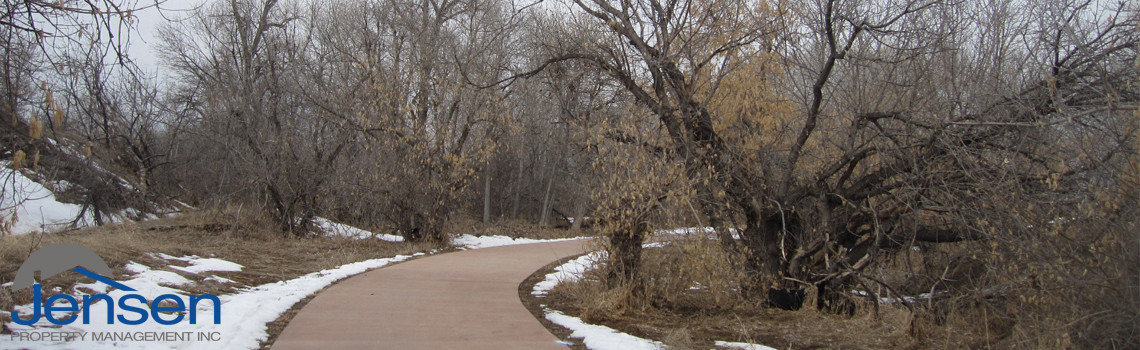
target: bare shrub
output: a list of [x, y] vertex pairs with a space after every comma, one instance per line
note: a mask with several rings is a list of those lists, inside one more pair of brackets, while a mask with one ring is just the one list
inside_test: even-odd
[[703, 235], [692, 237], [666, 238], [664, 247], [646, 250], [643, 264], [654, 268], [644, 270], [641, 284], [644, 297], [641, 301], [648, 304], [643, 307], [651, 307], [686, 314], [702, 314], [729, 313], [739, 307], [750, 304], [740, 292], [743, 282], [748, 277], [736, 256], [722, 249], [720, 243]]

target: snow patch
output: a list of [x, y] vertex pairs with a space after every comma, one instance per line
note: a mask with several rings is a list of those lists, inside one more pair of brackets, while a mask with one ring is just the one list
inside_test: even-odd
[[390, 234], [380, 234], [361, 229], [347, 224], [337, 223], [322, 217], [315, 217], [312, 222], [327, 235], [344, 237], [356, 239], [363, 239], [375, 237], [377, 239], [392, 242], [405, 242], [404, 237]]
[[[148, 300], [152, 300], [159, 295], [167, 294], [188, 295], [184, 291], [170, 287], [193, 286], [194, 282], [174, 272], [159, 270], [154, 270], [147, 266], [132, 261], [127, 264], [127, 270], [134, 273], [133, 278], [122, 282], [138, 291], [134, 293], [144, 295]], [[114, 292], [108, 294], [114, 296]]]
[[[570, 338], [580, 338], [586, 347], [593, 350], [654, 349], [664, 349], [665, 345], [660, 342], [638, 337], [604, 326], [587, 324], [579, 318], [567, 315], [557, 310], [553, 310], [542, 304], [546, 319], [571, 331]], [[607, 251], [596, 251], [568, 261], [554, 268], [554, 272], [548, 274], [532, 288], [531, 294], [539, 297], [543, 297], [560, 283], [577, 281], [581, 279], [585, 272], [595, 268], [597, 263], [607, 257]], [[776, 350], [772, 348], [757, 344], [717, 341], [715, 346], [735, 349], [756, 350]], [[664, 247], [668, 242], [644, 243], [643, 248]]]
[[[589, 349], [597, 350], [650, 349], [663, 349], [665, 344], [658, 342], [638, 337], [603, 326], [587, 324], [579, 318], [570, 316], [542, 305], [546, 319], [571, 331], [570, 338], [580, 338], [585, 346]], [[607, 252], [599, 251], [586, 254], [578, 258], [573, 259], [554, 268], [555, 272], [547, 274], [543, 280], [535, 285], [532, 290], [532, 295], [544, 296], [560, 283], [580, 280], [586, 271], [595, 268], [597, 262], [607, 257]], [[660, 246], [664, 243], [651, 243], [643, 246]]]
[[571, 338], [581, 338], [583, 343], [588, 349], [597, 350], [634, 350], [641, 349], [650, 350], [663, 349], [665, 344], [658, 342], [641, 338], [617, 331], [608, 327], [588, 324], [575, 317], [566, 315], [558, 311], [548, 310], [545, 315], [546, 319], [572, 331]]
[[604, 252], [593, 252], [574, 259], [554, 268], [555, 272], [546, 275], [544, 280], [537, 283], [530, 294], [538, 296], [544, 296], [551, 290], [560, 283], [565, 282], [573, 282], [579, 280], [585, 272], [593, 268], [596, 262], [604, 258]]
[[715, 234], [714, 228], [710, 227], [684, 227], [680, 228], [668, 229], [658, 230], [654, 233], [660, 234], [667, 235], [678, 235], [701, 234]]
[[211, 281], [226, 284], [231, 284], [236, 283], [235, 281], [225, 278], [217, 276], [210, 276], [203, 280], [207, 281]]
[[166, 260], [175, 260], [191, 264], [185, 267], [179, 266], [169, 266], [170, 268], [194, 274], [200, 274], [204, 272], [210, 272], [214, 271], [221, 272], [240, 272], [244, 266], [239, 264], [216, 258], [203, 258], [196, 256], [192, 256], [176, 257], [161, 253], [154, 255], [157, 257]]
[[758, 344], [746, 343], [740, 342], [736, 342], [716, 341], [715, 346], [719, 348], [739, 349], [744, 350], [777, 350], [774, 348]]
[[[66, 180], [52, 181], [46, 186], [27, 177], [24, 172], [29, 170], [11, 170], [11, 161], [0, 161], [0, 225], [10, 225], [7, 233], [17, 235], [33, 233], [51, 232], [72, 227], [80, 228], [94, 225], [95, 221], [93, 211], [89, 209], [85, 211], [83, 205], [60, 202], [49, 187], [59, 191], [65, 191], [79, 186]], [[103, 217], [103, 221], [114, 223], [139, 220], [143, 221], [158, 218], [157, 214], [143, 213], [134, 208], [127, 208], [115, 213], [109, 213]], [[119, 178], [119, 183], [129, 188], [129, 183]], [[91, 166], [98, 167], [92, 161]]]
[[[655, 231], [655, 234], [662, 235], [705, 235], [712, 239], [718, 239], [715, 229], [712, 227], [683, 227], [679, 228], [659, 230]], [[730, 233], [734, 239], [740, 239], [739, 231], [735, 228], [729, 228]]]
[[[890, 297], [880, 297], [879, 302], [883, 304], [894, 304], [902, 302], [911, 303], [928, 300], [939, 294], [944, 293], [940, 291], [933, 293], [922, 293], [916, 296], [903, 296], [902, 298]], [[857, 290], [852, 290], [851, 293], [858, 296], [869, 297], [873, 295], [867, 291]]]
[[454, 246], [467, 249], [476, 249], [512, 245], [524, 244], [557, 242], [583, 239], [588, 237], [580, 237], [560, 239], [541, 240], [526, 238], [515, 238], [504, 236], [493, 236], [487, 235], [481, 236], [477, 236], [469, 234], [463, 234], [459, 235], [451, 235], [451, 244]]
[[109, 286], [105, 284], [99, 283], [79, 283], [75, 285], [76, 291], [83, 291], [79, 288], [83, 288], [94, 292], [97, 294], [106, 294], [109, 288]]
[[39, 183], [28, 178], [22, 172], [10, 169], [11, 161], [0, 161], [0, 188], [0, 222], [7, 224], [11, 220], [15, 219], [11, 224], [10, 234], [23, 234], [43, 232], [48, 232], [70, 226], [75, 222], [76, 226], [85, 226], [95, 222], [93, 217], [89, 211], [81, 217], [80, 213], [84, 211], [81, 205], [59, 202], [51, 191]]

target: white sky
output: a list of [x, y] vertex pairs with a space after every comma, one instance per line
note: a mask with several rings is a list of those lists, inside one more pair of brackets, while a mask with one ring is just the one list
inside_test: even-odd
[[[153, 7], [134, 13], [138, 21], [136, 32], [132, 33], [130, 44], [127, 51], [129, 56], [137, 62], [140, 68], [149, 73], [154, 73], [160, 68], [156, 52], [159, 42], [157, 31], [161, 24], [168, 23], [169, 21], [187, 17], [189, 14], [188, 10], [192, 9], [206, 2], [206, 0], [167, 0], [159, 4], [158, 8]], [[146, 6], [155, 0], [139, 0], [138, 6]]]

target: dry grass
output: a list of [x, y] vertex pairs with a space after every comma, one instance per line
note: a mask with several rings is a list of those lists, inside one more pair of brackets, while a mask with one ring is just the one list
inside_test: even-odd
[[[989, 278], [992, 282], [979, 287], [996, 293], [997, 297], [970, 299], [974, 315], [964, 315], [977, 320], [981, 312], [1000, 321], [1009, 320], [1009, 336], [996, 345], [1000, 347], [1104, 349], [1140, 349], [1140, 234], [1140, 225], [1133, 219], [1125, 220], [1102, 217], [1078, 218], [1034, 232], [1031, 239], [999, 241], [990, 260]], [[1127, 213], [1133, 218], [1137, 217], [1138, 211], [1133, 207]]]
[[605, 267], [589, 272], [581, 282], [560, 284], [542, 301], [553, 308], [580, 317], [587, 322], [606, 325], [638, 336], [661, 341], [673, 349], [710, 349], [716, 340], [760, 343], [782, 349], [838, 348], [849, 349], [917, 348], [919, 344], [909, 335], [912, 318], [906, 308], [882, 306], [877, 315], [863, 311], [853, 317], [839, 316], [817, 312], [810, 308], [793, 312], [763, 308], [760, 300], [745, 300], [739, 291], [740, 270], [722, 267], [732, 265], [731, 259], [720, 248], [717, 242], [704, 239], [679, 239], [662, 248], [646, 249], [643, 258], [643, 283], [639, 288], [625, 287], [607, 289], [601, 275]]
[[[1140, 257], [1136, 223], [1086, 219], [1051, 227], [1056, 232], [1034, 231], [1035, 236], [1005, 241], [964, 242], [923, 248], [920, 254], [888, 256], [880, 267], [866, 272], [895, 285], [903, 294], [912, 295], [930, 291], [932, 282], [944, 295], [905, 306], [899, 304], [879, 305], [877, 313], [869, 298], [855, 298], [859, 310], [851, 317], [820, 312], [809, 306], [797, 312], [763, 308], [758, 300], [747, 300], [738, 292], [743, 275], [715, 241], [698, 238], [681, 239], [661, 248], [648, 249], [644, 252], [639, 286], [608, 289], [603, 281], [604, 263], [576, 283], [562, 283], [541, 301], [552, 308], [641, 337], [658, 340], [676, 349], [709, 349], [715, 340], [753, 342], [783, 349], [868, 349], [901, 348], [942, 349], [1136, 348], [1140, 341]], [[810, 290], [805, 305], [811, 305], [814, 298]]]
[[[354, 240], [342, 238], [313, 238], [301, 239], [284, 237], [273, 230], [274, 226], [258, 213], [231, 209], [206, 210], [148, 222], [117, 224], [54, 234], [9, 236], [0, 238], [0, 283], [11, 281], [19, 267], [30, 254], [41, 247], [57, 243], [75, 243], [91, 249], [106, 261], [115, 276], [126, 276], [125, 264], [132, 261], [158, 269], [177, 262], [151, 257], [152, 253], [163, 253], [174, 256], [194, 255], [219, 258], [243, 265], [243, 271], [210, 273], [235, 281], [233, 285], [202, 280], [206, 277], [172, 270], [200, 283], [186, 291], [193, 293], [227, 294], [239, 287], [256, 285], [295, 278], [313, 272], [353, 262], [429, 250], [436, 247], [426, 244], [395, 243], [378, 240]], [[70, 290], [76, 283], [91, 282], [88, 278], [72, 273], [64, 273], [43, 282], [45, 291], [55, 288]], [[29, 289], [11, 293], [7, 287], [0, 290], [0, 307], [8, 311], [12, 306], [32, 302]], [[6, 322], [8, 315], [4, 312], [0, 317], [0, 322]]]

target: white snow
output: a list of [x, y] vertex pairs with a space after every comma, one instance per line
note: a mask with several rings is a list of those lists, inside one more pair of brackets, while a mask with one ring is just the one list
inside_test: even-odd
[[566, 315], [558, 311], [548, 310], [545, 315], [546, 319], [572, 331], [571, 338], [581, 338], [583, 343], [588, 349], [597, 350], [634, 350], [641, 349], [650, 350], [663, 349], [665, 344], [658, 342], [641, 338], [617, 331], [608, 327], [584, 323], [581, 319]]
[[204, 279], [207, 281], [212, 281], [225, 284], [228, 283], [235, 283], [234, 281], [229, 279], [217, 276], [211, 276]]
[[[123, 342], [94, 342], [90, 340], [69, 342], [28, 341], [10, 340], [9, 334], [2, 337], [5, 341], [0, 348], [68, 349], [255, 349], [268, 337], [267, 323], [274, 321], [297, 302], [339, 280], [369, 270], [425, 254], [419, 253], [411, 256], [402, 255], [390, 258], [367, 260], [309, 274], [295, 279], [266, 284], [242, 290], [236, 294], [220, 295], [221, 324], [214, 324], [214, 306], [212, 301], [204, 301], [198, 304], [196, 325], [186, 321], [173, 325], [160, 325], [151, 318], [139, 325], [106, 324], [107, 310], [100, 302], [93, 304], [89, 311], [92, 322], [88, 325], [77, 322], [60, 327], [53, 326], [44, 319], [32, 326], [24, 326], [11, 322], [6, 325], [14, 331], [77, 332], [83, 333], [98, 332], [218, 332], [220, 341], [213, 342], [147, 341]], [[157, 270], [131, 261], [126, 267], [133, 275], [123, 283], [136, 289], [150, 301], [160, 294], [173, 294], [185, 297], [188, 293], [171, 287], [193, 282], [173, 272]], [[165, 254], [169, 258], [191, 262], [192, 268], [201, 271], [231, 271], [240, 265], [220, 259], [205, 259], [194, 257], [177, 258]], [[107, 294], [116, 300], [129, 293], [115, 289]], [[31, 312], [32, 304], [15, 306], [22, 315]], [[86, 291], [76, 290], [75, 296], [83, 296]], [[87, 287], [99, 291], [98, 287], [83, 285], [76, 287]], [[166, 315], [169, 320], [174, 315]], [[133, 319], [136, 315], [127, 315]]]
[[187, 267], [177, 266], [171, 266], [169, 267], [177, 270], [195, 274], [200, 274], [204, 272], [210, 272], [214, 271], [223, 272], [238, 272], [242, 270], [243, 266], [235, 263], [220, 259], [212, 258], [203, 258], [196, 256], [192, 256], [176, 257], [160, 253], [155, 256], [167, 260], [176, 260], [191, 264]]
[[[682, 227], [678, 228], [659, 230], [655, 231], [655, 234], [662, 235], [705, 235], [712, 239], [718, 239], [715, 229], [712, 227]], [[739, 231], [735, 228], [729, 228], [730, 233], [734, 239], [740, 239]]]
[[718, 348], [724, 348], [746, 350], [777, 350], [774, 348], [758, 344], [746, 343], [740, 342], [736, 342], [716, 341], [715, 344]]
[[141, 291], [147, 288], [154, 288], [162, 291], [159, 295], [169, 293], [174, 291], [160, 286], [169, 286], [176, 287], [193, 285], [194, 282], [176, 273], [168, 271], [152, 269], [148, 266], [131, 261], [126, 266], [127, 270], [134, 273], [133, 278], [124, 283]]
[[555, 272], [546, 275], [544, 280], [537, 283], [530, 294], [540, 296], [545, 295], [561, 282], [573, 282], [579, 280], [583, 274], [594, 266], [597, 261], [604, 258], [606, 252], [593, 252], [571, 260], [554, 268]]
[[580, 237], [560, 239], [543, 240], [524, 238], [515, 238], [504, 236], [490, 235], [478, 236], [467, 234], [451, 235], [451, 244], [454, 246], [467, 249], [476, 249], [510, 245], [538, 243], [545, 243], [583, 239], [586, 237]]
[[[59, 202], [51, 191], [39, 183], [32, 180], [23, 175], [20, 171], [12, 170], [10, 161], [0, 161], [0, 180], [2, 187], [0, 194], [0, 222], [7, 224], [14, 218], [9, 234], [24, 234], [38, 232], [49, 231], [68, 226], [78, 217], [83, 208], [79, 205]], [[89, 211], [77, 223], [80, 227], [95, 222]]]
[[[31, 179], [23, 174], [27, 169], [17, 171], [10, 168], [11, 161], [0, 161], [0, 226], [11, 225], [6, 233], [0, 228], [0, 234], [12, 234], [16, 235], [55, 231], [69, 227], [87, 227], [96, 223], [92, 210], [83, 211], [83, 205], [60, 202], [52, 191], [42, 184]], [[138, 219], [146, 221], [159, 217], [150, 213], [143, 214], [135, 208], [126, 208], [116, 213], [111, 213], [103, 218], [105, 222], [123, 222]], [[50, 187], [61, 190], [78, 186], [65, 180], [51, 181]], [[129, 183], [118, 178], [121, 184], [129, 187]]]
[[338, 236], [358, 239], [362, 239], [374, 237], [381, 240], [392, 242], [404, 242], [404, 237], [390, 234], [381, 234], [372, 232], [345, 224], [334, 222], [328, 219], [321, 217], [317, 217], [312, 220], [320, 229], [328, 235]]
[[79, 283], [75, 285], [76, 291], [83, 291], [79, 288], [84, 288], [87, 290], [93, 291], [99, 294], [106, 294], [110, 286], [100, 283], [96, 282], [94, 283]]
[[[576, 219], [577, 218], [571, 217], [566, 217], [567, 221], [571, 224], [573, 224]], [[588, 222], [593, 219], [592, 218], [587, 216], [588, 217], [583, 217], [584, 222]]]
[[[895, 297], [880, 297], [879, 302], [883, 304], [894, 304], [902, 302], [908, 303], [912, 303], [933, 298], [936, 294], [940, 294], [944, 291], [939, 291], [934, 293], [922, 293], [916, 296], [904, 296], [900, 299]], [[867, 297], [872, 295], [869, 292], [860, 290], [852, 290], [851, 293], [855, 295]]]
[[[652, 349], [664, 349], [665, 345], [660, 342], [638, 337], [604, 326], [587, 324], [580, 319], [549, 308], [543, 305], [546, 319], [571, 331], [570, 337], [582, 339], [582, 343], [589, 349], [595, 350]], [[546, 275], [543, 281], [537, 282], [530, 293], [536, 296], [543, 297], [560, 283], [580, 280], [585, 272], [596, 267], [596, 263], [606, 258], [607, 253], [603, 251], [589, 253], [555, 267], [553, 272]], [[776, 350], [772, 348], [757, 344], [717, 341], [715, 346], [735, 349], [756, 350]], [[668, 242], [644, 243], [643, 248], [664, 247]]]
[[[651, 349], [663, 349], [665, 344], [658, 342], [638, 337], [603, 326], [587, 324], [577, 317], [570, 316], [556, 310], [549, 309], [544, 306], [546, 319], [571, 331], [570, 338], [581, 338], [582, 342], [588, 349], [598, 350]], [[606, 258], [606, 252], [599, 251], [586, 254], [554, 268], [555, 272], [547, 274], [543, 280], [535, 285], [531, 293], [537, 296], [544, 296], [561, 282], [574, 281], [579, 280], [585, 272], [595, 267], [597, 262]], [[646, 245], [656, 245], [659, 243], [652, 243]]]
[[679, 235], [702, 234], [714, 234], [715, 232], [714, 227], [680, 227], [682, 228], [667, 229], [659, 230], [655, 232], [656, 234], [671, 235]]

